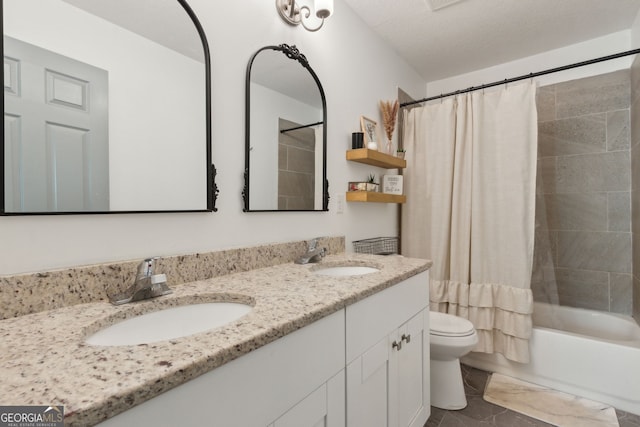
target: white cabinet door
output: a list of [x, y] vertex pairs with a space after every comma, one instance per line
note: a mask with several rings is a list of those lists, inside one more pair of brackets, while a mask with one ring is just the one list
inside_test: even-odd
[[389, 337], [386, 336], [365, 353], [351, 362], [347, 367], [347, 426], [387, 427], [388, 415], [388, 400], [389, 358]]
[[400, 327], [394, 336], [394, 342], [400, 343], [400, 347], [394, 347], [390, 357], [392, 374], [389, 393], [390, 397], [390, 408], [393, 408], [390, 419], [390, 426], [407, 427], [422, 427], [428, 418], [430, 411], [429, 359], [430, 361], [428, 333], [428, 312], [425, 310], [417, 315]]
[[344, 427], [345, 419], [345, 396], [344, 391], [345, 375], [343, 370], [294, 406], [272, 424], [268, 427]]

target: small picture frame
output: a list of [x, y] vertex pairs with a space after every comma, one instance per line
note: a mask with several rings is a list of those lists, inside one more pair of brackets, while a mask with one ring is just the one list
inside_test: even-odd
[[369, 142], [374, 142], [380, 144], [384, 143], [380, 137], [380, 130], [376, 121], [373, 120], [364, 116], [361, 116], [361, 128], [364, 135], [364, 146], [366, 147]]

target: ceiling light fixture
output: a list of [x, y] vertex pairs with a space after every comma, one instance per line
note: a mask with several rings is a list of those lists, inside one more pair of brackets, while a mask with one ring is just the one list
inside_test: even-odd
[[285, 21], [291, 25], [297, 25], [301, 24], [307, 30], [313, 32], [318, 31], [323, 26], [325, 18], [328, 18], [333, 12], [333, 0], [315, 0], [315, 14], [321, 21], [319, 26], [315, 28], [308, 27], [305, 23], [305, 20], [309, 19], [311, 12], [310, 8], [306, 5], [300, 6], [296, 5], [296, 0], [276, 0], [276, 6], [280, 15]]

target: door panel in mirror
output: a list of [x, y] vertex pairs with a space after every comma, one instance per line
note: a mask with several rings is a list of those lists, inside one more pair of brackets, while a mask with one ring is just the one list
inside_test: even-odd
[[[210, 142], [210, 87], [208, 46], [201, 25], [184, 0], [110, 0], [3, 0], [4, 60], [4, 141], [1, 210], [4, 215], [65, 213], [150, 212], [206, 211], [216, 210]], [[102, 70], [107, 81], [102, 90], [93, 83], [95, 79], [78, 76], [78, 66]], [[42, 99], [41, 91], [45, 91], [44, 113], [35, 112], [31, 101], [17, 108], [28, 94]], [[102, 111], [104, 129], [100, 130], [86, 117]], [[33, 53], [13, 48], [12, 38], [21, 46], [34, 46]], [[36, 73], [29, 78], [24, 72]]]
[[326, 178], [326, 101], [321, 83], [304, 56], [295, 48], [284, 44], [279, 46], [268, 46], [261, 49], [252, 56], [247, 69], [246, 84], [246, 125], [244, 211], [328, 211], [328, 184]]

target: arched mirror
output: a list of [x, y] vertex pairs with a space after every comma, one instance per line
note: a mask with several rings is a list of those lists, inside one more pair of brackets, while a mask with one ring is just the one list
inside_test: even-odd
[[2, 0], [4, 76], [4, 134], [0, 180], [0, 215], [214, 211], [217, 191], [211, 158], [210, 89], [210, 65], [208, 45], [202, 28], [191, 7], [183, 0]]
[[321, 83], [305, 57], [296, 47], [284, 44], [277, 46], [266, 46], [257, 51], [249, 61], [246, 77], [246, 124], [244, 210], [248, 212], [261, 211], [327, 211], [329, 198], [326, 174], [326, 100]]

